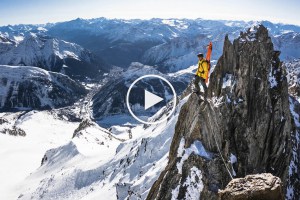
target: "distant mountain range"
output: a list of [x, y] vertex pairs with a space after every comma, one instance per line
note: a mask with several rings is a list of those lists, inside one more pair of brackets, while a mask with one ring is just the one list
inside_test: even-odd
[[46, 35], [45, 34], [29, 32], [28, 34], [23, 34], [11, 36], [6, 33], [0, 33], [0, 63], [5, 65], [34, 66], [39, 67], [50, 71], [63, 73], [75, 79], [84, 79], [87, 77], [95, 77], [103, 71], [104, 66], [100, 59], [98, 59], [89, 51], [76, 44], [57, 39]]
[[[0, 27], [0, 31], [5, 40], [17, 43], [20, 43], [28, 35], [46, 35], [53, 38], [53, 42], [63, 40], [80, 45], [68, 44], [73, 46], [73, 53], [63, 53], [63, 58], [72, 57], [74, 61], [83, 56], [77, 53], [83, 51], [82, 47], [92, 52], [98, 60], [103, 60], [106, 64], [102, 63], [105, 69], [112, 65], [124, 68], [128, 68], [131, 62], [140, 62], [148, 65], [157, 66], [160, 71], [167, 72], [174, 72], [189, 67], [197, 61], [195, 55], [199, 52], [205, 52], [207, 43], [212, 40], [214, 46], [212, 59], [217, 60], [220, 56], [222, 51], [224, 35], [228, 34], [230, 39], [236, 38], [243, 31], [247, 28], [258, 23], [254, 21], [247, 22], [241, 21], [210, 20], [198, 19], [193, 20], [189, 19], [173, 19], [129, 20], [100, 18], [94, 19], [82, 19], [78, 18], [67, 22], [51, 23], [39, 25], [22, 25], [6, 26]], [[300, 57], [300, 27], [294, 25], [278, 24], [267, 21], [261, 21], [260, 23], [267, 27], [276, 49], [282, 51], [281, 59], [286, 60], [290, 60]], [[5, 49], [9, 48], [5, 41], [0, 44], [0, 49]], [[82, 61], [86, 61], [88, 56], [84, 55]], [[0, 64], [9, 64], [1, 60]], [[94, 63], [89, 61], [86, 63]]]

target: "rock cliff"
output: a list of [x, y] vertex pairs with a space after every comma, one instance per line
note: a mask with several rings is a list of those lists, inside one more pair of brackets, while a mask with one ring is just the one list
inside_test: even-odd
[[202, 199], [209, 200], [218, 199], [217, 191], [223, 189], [233, 177], [244, 177], [249, 174], [262, 173], [271, 173], [283, 180], [283, 189], [287, 199], [299, 199], [299, 177], [296, 173], [299, 167], [296, 163], [294, 168], [290, 171], [290, 165], [298, 161], [293, 153], [299, 148], [295, 143], [296, 132], [295, 121], [291, 115], [288, 89], [288, 85], [284, 69], [279, 59], [280, 52], [274, 50], [272, 42], [267, 30], [264, 26], [260, 25], [251, 28], [231, 43], [227, 37], [225, 38], [223, 52], [210, 78], [208, 101], [203, 101], [196, 94], [192, 94], [186, 104], [182, 106], [170, 149], [168, 165], [151, 188], [147, 199]]

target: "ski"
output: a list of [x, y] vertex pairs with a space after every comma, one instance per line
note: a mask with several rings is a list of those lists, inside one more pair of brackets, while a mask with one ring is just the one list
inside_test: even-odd
[[208, 66], [208, 71], [207, 76], [205, 82], [208, 83], [210, 68], [210, 62], [212, 50], [212, 43], [211, 41], [207, 47], [206, 62], [207, 60]]

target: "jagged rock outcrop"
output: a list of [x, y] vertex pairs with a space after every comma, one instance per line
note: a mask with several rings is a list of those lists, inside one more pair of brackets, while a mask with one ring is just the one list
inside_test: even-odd
[[94, 126], [93, 122], [92, 122], [88, 119], [84, 119], [74, 131], [72, 138], [76, 137], [77, 134], [81, 131], [88, 127], [93, 126]]
[[[218, 199], [217, 191], [223, 189], [231, 179], [228, 170], [234, 177], [243, 177], [249, 174], [264, 173], [270, 173], [283, 179], [283, 188], [285, 195], [290, 187], [287, 183], [291, 176], [295, 179], [294, 184], [298, 181], [298, 175], [290, 175], [289, 168], [292, 157], [292, 139], [295, 134], [295, 124], [291, 117], [288, 88], [285, 72], [279, 59], [280, 52], [274, 50], [272, 42], [265, 27], [260, 25], [253, 27], [231, 43], [227, 36], [225, 39], [223, 52], [210, 78], [208, 102], [204, 102], [197, 95], [192, 94], [186, 104], [182, 107], [176, 127], [169, 155], [169, 163], [149, 192], [147, 199], [200, 199], [211, 200]], [[293, 187], [293, 196], [287, 199], [299, 199], [299, 187]], [[223, 156], [225, 164], [221, 161]], [[219, 153], [218, 148], [219, 146], [221, 155]]]
[[219, 191], [220, 200], [249, 200], [253, 199], [258, 200], [284, 200], [284, 196], [282, 190], [282, 182], [279, 178], [272, 175], [273, 174], [266, 173], [262, 174], [248, 175], [244, 178], [239, 178], [231, 180], [224, 190]]
[[296, 59], [290, 62], [285, 63], [285, 65], [287, 73], [287, 77], [289, 84], [289, 91], [290, 95], [296, 97], [300, 97], [300, 59]]
[[22, 137], [26, 136], [26, 132], [20, 128], [19, 128], [15, 126], [14, 125], [11, 129], [9, 128], [5, 128], [1, 131], [0, 132], [0, 133], [7, 134], [14, 136], [24, 136]]

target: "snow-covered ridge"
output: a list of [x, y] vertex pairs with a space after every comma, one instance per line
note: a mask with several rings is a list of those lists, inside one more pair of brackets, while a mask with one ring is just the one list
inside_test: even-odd
[[227, 20], [208, 20], [199, 18], [197, 19], [184, 19], [172, 18], [166, 19], [154, 18], [149, 20], [133, 19], [109, 19], [102, 17], [101, 18], [87, 19], [78, 18], [76, 19], [64, 22], [52, 23], [33, 25], [28, 24], [12, 25], [4, 26], [0, 27], [0, 31], [4, 33], [13, 33], [15, 34], [27, 32], [33, 32], [37, 30], [42, 31], [46, 31], [53, 28], [58, 27], [72, 30], [73, 29], [82, 29], [97, 32], [109, 31], [106, 28], [110, 26], [116, 30], [117, 26], [123, 26], [118, 28], [125, 30], [125, 28], [139, 26], [145, 29], [147, 25], [157, 26], [162, 25], [172, 27], [176, 29], [185, 29], [188, 27], [195, 26], [196, 23], [205, 27], [217, 27], [223, 25], [229, 27], [249, 27], [255, 24], [260, 23], [265, 25], [274, 31], [280, 33], [285, 33], [293, 31], [300, 32], [300, 27], [295, 25], [286, 24], [278, 23], [273, 23], [269, 21], [249, 21]]
[[[224, 35], [228, 34], [230, 39], [236, 38], [243, 31], [258, 24], [261, 24], [267, 27], [276, 48], [282, 51], [281, 59], [288, 60], [300, 57], [300, 26], [274, 23], [267, 21], [251, 21], [247, 22], [243, 21], [222, 20], [188, 19], [153, 19], [149, 20], [131, 19], [133, 20], [99, 18], [93, 19], [77, 19], [69, 21], [51, 24], [37, 25], [20, 25], [0, 27], [0, 32], [12, 39], [19, 37], [21, 39], [30, 33], [47, 34], [57, 38], [63, 39], [77, 43], [88, 49], [92, 49], [98, 56], [105, 55], [105, 61], [110, 64], [126, 67], [132, 62], [141, 62], [148, 65], [155, 65], [160, 66], [160, 71], [174, 72], [188, 67], [192, 65], [197, 61], [196, 54], [200, 52], [206, 52], [206, 46], [210, 40], [213, 42], [213, 49], [212, 59], [217, 60], [222, 53]], [[255, 39], [249, 37], [249, 41]], [[133, 47], [138, 46], [138, 49]]]
[[126, 71], [123, 72], [122, 75], [125, 80], [133, 80], [134, 78], [138, 78], [144, 75], [149, 74], [154, 74], [159, 75], [163, 77], [166, 75], [160, 72], [152, 66], [144, 65], [140, 63], [136, 62], [133, 62]]
[[47, 69], [51, 70], [52, 66], [54, 69], [55, 61], [55, 57], [60, 59], [71, 58], [81, 60], [90, 61], [88, 55], [83, 48], [76, 44], [67, 42], [62, 40], [59, 40], [55, 38], [51, 38], [46, 36], [41, 36], [34, 33], [30, 33], [29, 35], [22, 39], [16, 41], [15, 43], [11, 42], [11, 46], [9, 50], [5, 52], [2, 51], [0, 55], [0, 63], [5, 64], [16, 65], [41, 66]]
[[14, 35], [10, 37], [0, 33], [0, 64], [7, 65], [30, 66], [35, 66], [51, 71], [58, 72], [69, 75], [69, 76], [79, 78], [93, 77], [100, 73], [102, 67], [99, 60], [89, 51], [77, 44], [51, 37], [44, 34], [29, 32], [28, 34]]
[[[46, 199], [52, 198], [61, 199], [120, 199], [145, 199], [150, 188], [166, 165], [168, 160], [168, 153], [181, 106], [187, 101], [188, 96], [181, 100], [174, 113], [167, 122], [146, 127], [139, 125], [131, 129], [132, 138], [124, 142], [109, 136], [109, 134], [101, 128], [96, 125], [88, 126], [81, 130], [68, 142], [63, 145], [48, 151], [46, 153], [41, 166], [28, 177], [27, 177], [19, 191], [21, 199], [39, 198]], [[193, 181], [193, 175], [190, 180]], [[195, 171], [198, 176], [199, 174]]]

